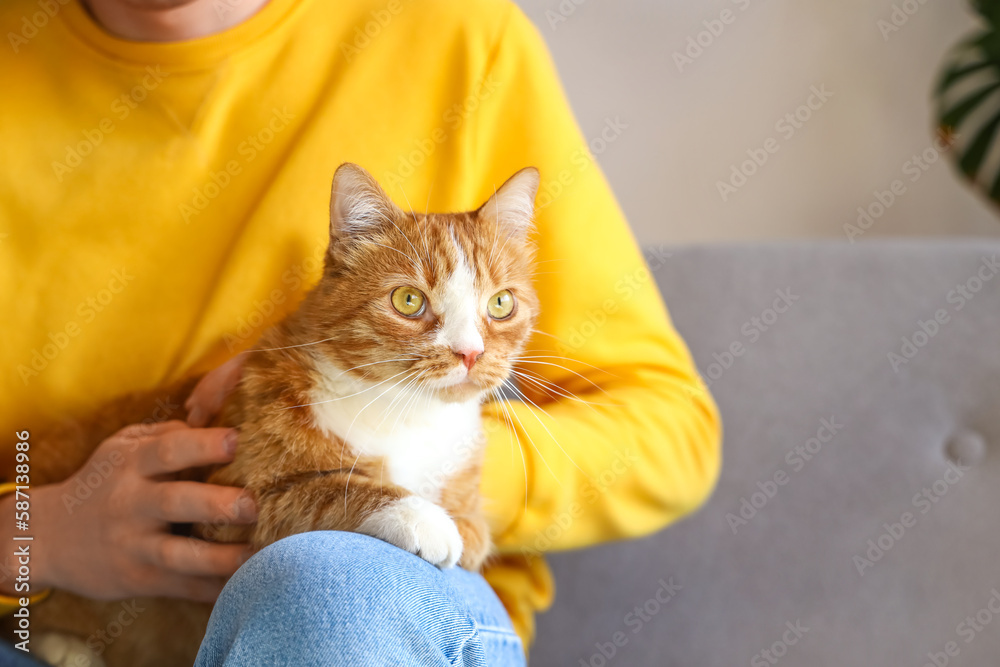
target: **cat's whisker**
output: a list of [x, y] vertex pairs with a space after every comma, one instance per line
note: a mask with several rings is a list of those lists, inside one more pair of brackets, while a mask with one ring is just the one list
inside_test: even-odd
[[345, 441], [349, 440], [349, 435], [354, 425], [363, 412], [386, 394], [408, 380], [414, 375], [420, 372], [419, 370], [410, 370], [404, 378], [389, 387], [380, 394], [370, 401], [357, 412], [347, 429], [343, 437]]
[[428, 215], [429, 211], [429, 204], [433, 190], [436, 179], [436, 172], [432, 178], [431, 182], [428, 189], [428, 193], [425, 205], [425, 211], [424, 216]]
[[[504, 411], [506, 419], [511, 431], [516, 438], [518, 451], [521, 457], [525, 488], [524, 505], [524, 510], [527, 512], [529, 496], [527, 465], [522, 442], [513, 421], [517, 417], [512, 405], [508, 399], [498, 392], [497, 397]], [[544, 461], [544, 457], [532, 441], [532, 446], [538, 453], [540, 458]], [[551, 467], [550, 469], [546, 462], [546, 466], [551, 472]], [[562, 485], [557, 478], [557, 483]], [[521, 423], [519, 417], [517, 422]]]
[[[396, 223], [395, 221], [390, 218], [387, 214], [380, 210], [376, 209], [374, 210], [382, 219], [395, 227], [411, 247], [418, 258], [421, 256], [408, 237]], [[356, 201], [365, 201], [364, 198], [352, 195], [345, 195], [348, 199], [352, 199]], [[415, 266], [419, 273], [419, 268], [414, 261]], [[385, 248], [389, 246], [381, 246]]]
[[407, 406], [414, 395], [410, 393], [410, 388], [413, 387], [426, 372], [426, 369], [421, 371], [411, 378], [395, 397], [391, 401], [384, 411], [384, 415], [376, 427], [376, 430], [380, 429], [385, 420], [391, 415], [394, 407], [398, 402], [401, 406], [404, 399], [405, 399]]
[[[562, 365], [550, 362], [535, 360], [531, 358], [521, 357], [517, 357], [510, 360], [516, 364], [533, 364], [551, 366], [564, 370], [584, 380], [596, 389], [600, 391], [610, 398], [611, 398], [604, 388], [597, 384], [587, 377]], [[612, 373], [598, 369], [613, 377], [617, 377]], [[563, 357], [550, 357], [553, 358], [565, 358]]]
[[[497, 196], [496, 186], [494, 184], [494, 196], [493, 200], [496, 208], [496, 219], [499, 220], [499, 209], [498, 211], [499, 202]], [[508, 234], [503, 244], [500, 249], [499, 254], [503, 257], [503, 251], [506, 249], [507, 245], [514, 234]], [[497, 241], [497, 236], [499, 232], [500, 225], [497, 223], [494, 241], [491, 250], [491, 261], [493, 256]]]
[[334, 377], [334, 379], [339, 378], [340, 376], [352, 371], [362, 368], [380, 364], [407, 361], [417, 361], [423, 357], [417, 356], [410, 356], [408, 357], [401, 357], [393, 359], [381, 360], [358, 365], [343, 371]]
[[[432, 389], [425, 384], [418, 384], [415, 397], [411, 404], [404, 407], [404, 412], [401, 414], [404, 424], [409, 414], [411, 407], [419, 409], [422, 401], [426, 401], [431, 395]], [[392, 430], [395, 432], [395, 423]], [[397, 417], [397, 421], [399, 421], [400, 417]]]
[[[349, 434], [357, 420], [365, 410], [380, 398], [393, 389], [409, 379], [409, 374], [403, 379], [392, 385], [378, 396], [361, 408], [355, 415], [345, 434], [341, 439], [342, 441], [341, 462], [342, 464], [344, 450], [349, 440]], [[349, 486], [350, 478], [358, 459], [357, 458], [349, 473], [347, 483], [345, 487], [345, 511], [346, 513], [347, 493], [347, 486]], [[410, 373], [415, 373], [418, 371], [410, 371]], [[360, 452], [357, 457], [360, 458]]]
[[396, 228], [410, 246], [414, 253], [420, 261], [420, 268], [424, 267], [423, 266], [423, 259], [417, 249], [413, 244], [409, 238], [395, 222], [390, 220], [391, 224]]
[[[417, 218], [412, 206], [409, 201], [404, 188], [400, 184], [400, 190], [406, 202], [410, 212], [411, 216], [413, 219], [415, 223]], [[419, 253], [410, 241], [408, 237], [404, 234], [403, 234], [407, 241], [413, 249], [415, 254], [416, 253], [419, 257]], [[430, 261], [430, 256], [428, 252], [428, 261]], [[403, 233], [401, 229], [400, 231], [401, 235]], [[428, 203], [429, 199], [430, 195], [428, 195]]]
[[406, 241], [410, 246], [414, 253], [421, 261], [420, 265], [422, 268], [422, 259], [419, 252], [405, 233], [392, 219], [387, 216], [383, 214], [383, 216], [400, 234]]
[[344, 512], [345, 516], [349, 515], [348, 508], [348, 495], [349, 487], [353, 471], [361, 457], [362, 454], [359, 452], [352, 465], [349, 471], [344, 489]]
[[555, 480], [558, 485], [562, 486], [561, 482], [548, 463], [541, 451], [535, 443], [533, 439], [514, 409], [512, 405], [510, 405], [509, 400], [501, 395], [501, 399], [506, 402], [507, 402], [512, 416], [516, 419], [522, 430], [526, 436], [553, 479]]
[[372, 390], [385, 383], [410, 371], [412, 369], [408, 369], [396, 374], [360, 391], [347, 395], [339, 396], [321, 401], [310, 403], [286, 407], [280, 409], [286, 410], [324, 404], [346, 399], [365, 393]]
[[528, 502], [528, 491], [527, 468], [526, 460], [520, 438], [515, 429], [507, 408], [506, 401], [498, 389], [493, 389], [490, 393], [496, 400], [503, 412], [505, 422], [508, 427], [508, 432], [510, 436], [511, 452], [512, 462], [513, 460], [513, 449], [515, 445], [515, 438], [517, 450], [521, 458], [524, 477], [525, 489], [525, 503], [524, 508], [527, 512]]
[[536, 354], [534, 355], [525, 355], [514, 357], [513, 358], [518, 360], [525, 359], [562, 359], [574, 363], [586, 366], [592, 369], [613, 377], [619, 377], [606, 369], [588, 363], [581, 360], [569, 357], [557, 355], [544, 355]]
[[288, 349], [306, 347], [334, 340], [336, 339], [332, 337], [308, 343], [299, 344], [273, 348], [253, 348], [242, 352], [239, 354], [244, 354], [252, 352], [279, 351]]
[[600, 403], [583, 399], [577, 394], [561, 384], [546, 377], [540, 373], [524, 366], [518, 366], [516, 365], [511, 368], [511, 373], [528, 376], [528, 377], [567, 398], [572, 398], [581, 402], [596, 405], [611, 405], [613, 404]]
[[[405, 424], [411, 407], [418, 406], [423, 398], [428, 389], [426, 385], [417, 384], [416, 390], [412, 394], [410, 398], [403, 407], [393, 424], [391, 433], [394, 435], [401, 420]], [[417, 375], [416, 381], [420, 380], [421, 376]]]
[[389, 403], [383, 410], [383, 415], [376, 428], [376, 430], [380, 429], [386, 418], [391, 415], [394, 408], [397, 404], [402, 405], [403, 401], [408, 401], [411, 396], [409, 391], [421, 374], [419, 373], [409, 379], [406, 383], [389, 402]]
[[[491, 244], [489, 260], [488, 261], [488, 265], [492, 265], [494, 256], [494, 251], [497, 245], [500, 225], [496, 223], [493, 243]], [[495, 209], [495, 219], [499, 221], [499, 210], [498, 206], [496, 185], [494, 183], [494, 194], [493, 198]]]
[[398, 253], [407, 258], [412, 264], [417, 272], [420, 273], [421, 269], [417, 261], [404, 252], [396, 248], [367, 239], [363, 239], [361, 242], [378, 246]]
[[502, 255], [508, 244], [511, 238], [513, 238], [514, 234], [508, 234], [504, 241], [503, 245], [500, 248], [500, 249], [499, 253]]
[[552, 338], [561, 344], [565, 344], [560, 338], [548, 332], [533, 328], [529, 330], [531, 333], [543, 335], [548, 336]]
[[[408, 396], [406, 392], [416, 379], [420, 377], [425, 371], [420, 369], [412, 369], [418, 372], [408, 380], [406, 385], [401, 389], [399, 393], [390, 400], [389, 404], [386, 408], [387, 410], [391, 410], [395, 403]], [[379, 427], [381, 425], [380, 421]]]
[[399, 189], [403, 197], [406, 202], [408, 207], [411, 215], [415, 216], [415, 214], [411, 204], [406, 194], [404, 189], [400, 183]]
[[[427, 240], [426, 227], [428, 219], [429, 209], [429, 204], [436, 176], [432, 180], [428, 192], [423, 221], [418, 226], [428, 263], [433, 267], [434, 264]], [[417, 220], [415, 218], [413, 223], [417, 224]]]
[[539, 376], [532, 376], [523, 369], [511, 369], [511, 374], [530, 383], [547, 394], [551, 397], [561, 397], [581, 403], [593, 409], [593, 406], [613, 406], [613, 404], [588, 401], [579, 397], [572, 392]]
[[[530, 413], [535, 417], [539, 424], [546, 432], [559, 449], [567, 458], [581, 473], [587, 479], [592, 482], [593, 481], [589, 474], [580, 467], [573, 458], [561, 445], [545, 424], [532, 409], [528, 407]], [[519, 388], [514, 384], [510, 384], [511, 388], [520, 396], [522, 400], [527, 402], [536, 409], [540, 411], [545, 415], [551, 418], [549, 414], [544, 409], [539, 406]]]
[[[510, 240], [515, 234], [508, 234], [504, 241], [504, 242], [500, 249], [499, 253], [502, 257], [503, 252], [506, 248]], [[496, 240], [495, 238], [493, 248], [491, 248], [491, 257], [495, 248]], [[499, 224], [498, 227], [499, 229]]]
[[[429, 205], [434, 185], [436, 181], [436, 174], [432, 179], [428, 189], [428, 193], [425, 205], [425, 212], [422, 220], [419, 224], [414, 214], [414, 224], [417, 225], [420, 232], [421, 238], [428, 264], [432, 271], [436, 271], [436, 259], [430, 250], [427, 236], [427, 229], [429, 222]], [[401, 189], [405, 198], [405, 192], [401, 186]]]

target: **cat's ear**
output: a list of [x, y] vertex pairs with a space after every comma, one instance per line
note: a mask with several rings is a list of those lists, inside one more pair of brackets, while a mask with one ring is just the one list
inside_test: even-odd
[[534, 212], [534, 203], [540, 182], [539, 171], [533, 167], [525, 167], [511, 176], [479, 210], [479, 215], [489, 220], [496, 221], [513, 236], [525, 236], [530, 231]]
[[358, 236], [362, 236], [391, 221], [401, 213], [372, 176], [364, 168], [352, 163], [343, 163], [335, 172], [332, 187], [330, 205], [330, 227], [331, 239], [345, 240]]

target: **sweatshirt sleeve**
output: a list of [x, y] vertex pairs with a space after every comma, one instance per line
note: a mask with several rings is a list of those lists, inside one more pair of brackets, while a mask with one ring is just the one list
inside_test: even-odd
[[697, 508], [712, 491], [720, 465], [721, 426], [716, 406], [699, 377], [685, 344], [671, 325], [649, 266], [670, 261], [663, 253], [652, 255], [648, 266], [594, 157], [624, 140], [630, 130], [627, 118], [611, 117], [593, 132], [589, 147], [576, 124], [543, 41], [530, 21], [513, 5], [489, 60], [482, 104], [467, 137], [487, 191], [480, 193], [483, 199], [510, 174], [530, 164], [540, 169], [542, 183], [536, 203], [537, 270], [534, 282], [541, 301], [541, 316], [524, 357], [517, 365], [518, 394], [508, 405], [492, 403], [486, 406], [487, 455], [482, 490], [498, 547], [505, 552], [561, 550], [652, 533]]

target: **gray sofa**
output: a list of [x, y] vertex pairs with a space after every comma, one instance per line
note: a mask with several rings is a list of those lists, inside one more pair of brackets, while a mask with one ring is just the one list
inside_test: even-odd
[[1000, 451], [1000, 311], [1000, 245], [994, 241], [925, 240], [858, 243], [799, 243], [678, 248], [655, 274], [666, 302], [720, 405], [725, 426], [724, 465], [714, 497], [697, 514], [647, 539], [552, 556], [558, 595], [553, 609], [540, 617], [532, 665], [726, 666], [995, 666], [1000, 664]]

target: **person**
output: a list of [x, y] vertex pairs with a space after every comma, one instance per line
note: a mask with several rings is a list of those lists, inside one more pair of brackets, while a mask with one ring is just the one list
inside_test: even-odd
[[[12, 461], [15, 432], [87, 412], [125, 392], [154, 390], [222, 365], [290, 310], [318, 277], [326, 241], [329, 182], [336, 165], [350, 160], [367, 168], [402, 207], [453, 212], [477, 207], [512, 172], [532, 164], [543, 174], [536, 215], [541, 316], [523, 366], [559, 392], [524, 391], [536, 404], [514, 402], [509, 422], [497, 404], [483, 406], [488, 442], [482, 489], [498, 554], [482, 575], [428, 568], [418, 558], [364, 536], [321, 532], [293, 536], [249, 558], [244, 545], [207, 544], [197, 549], [170, 531], [171, 523], [210, 521], [221, 513], [253, 522], [256, 508], [241, 490], [172, 480], [172, 471], [232, 458], [230, 431], [151, 419], [117, 465], [71, 513], [65, 501], [95, 472], [86, 466], [64, 483], [31, 488], [31, 594], [53, 586], [103, 600], [162, 595], [217, 601], [199, 664], [343, 664], [519, 664], [534, 633], [534, 614], [551, 604], [554, 586], [543, 553], [649, 534], [697, 508], [711, 492], [720, 464], [720, 424], [715, 406], [665, 311], [649, 269], [593, 156], [629, 132], [627, 119], [610, 117], [588, 142], [576, 124], [541, 35], [510, 0], [12, 0], [1, 5], [0, 106], [0, 310], [6, 314], [0, 392], [5, 450]], [[14, 497], [0, 497], [0, 544], [12, 545]], [[219, 372], [201, 390], [207, 406], [224, 393], [233, 373]], [[126, 449], [118, 435], [100, 444], [98, 450]], [[2, 593], [15, 593], [10, 558]]]

